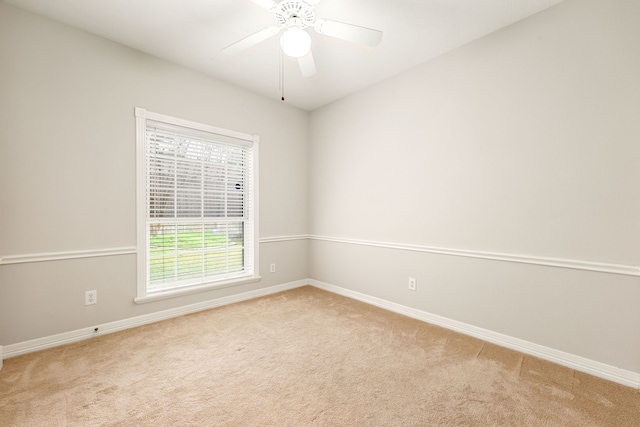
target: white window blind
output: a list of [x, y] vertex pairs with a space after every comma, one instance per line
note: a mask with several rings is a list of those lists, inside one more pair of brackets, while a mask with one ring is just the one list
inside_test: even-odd
[[143, 130], [139, 129], [138, 139], [144, 134], [143, 148], [137, 151], [144, 159], [139, 183], [144, 182], [144, 225], [144, 240], [145, 259], [144, 272], [144, 294], [217, 283], [254, 276], [256, 231], [254, 197], [254, 143], [244, 138], [235, 138], [230, 130], [225, 133], [210, 131], [207, 126], [176, 120], [178, 124], [150, 118], [147, 112]]

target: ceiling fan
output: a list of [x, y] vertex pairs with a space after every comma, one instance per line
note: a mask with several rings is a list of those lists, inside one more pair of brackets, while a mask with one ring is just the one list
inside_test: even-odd
[[265, 9], [274, 13], [278, 25], [269, 26], [222, 49], [223, 52], [230, 55], [238, 53], [255, 45], [285, 30], [280, 39], [280, 44], [284, 54], [297, 59], [302, 76], [309, 77], [316, 73], [316, 66], [310, 49], [311, 45], [311, 38], [306, 28], [310, 27], [320, 34], [373, 47], [380, 43], [383, 35], [381, 31], [345, 23], [324, 19], [315, 19], [315, 8], [321, 0], [283, 0], [279, 2], [271, 0], [251, 0], [252, 2]]

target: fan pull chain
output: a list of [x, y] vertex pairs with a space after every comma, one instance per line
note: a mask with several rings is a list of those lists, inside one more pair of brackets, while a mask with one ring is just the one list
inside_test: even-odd
[[279, 57], [280, 55], [279, 68], [279, 86], [281, 93], [281, 99], [284, 103], [285, 99], [284, 92], [284, 58], [282, 50], [280, 50]]

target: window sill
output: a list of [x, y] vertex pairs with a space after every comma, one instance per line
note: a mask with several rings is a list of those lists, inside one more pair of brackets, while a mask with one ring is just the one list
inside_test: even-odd
[[134, 301], [137, 304], [141, 304], [188, 295], [207, 291], [219, 289], [256, 282], [261, 280], [261, 276], [254, 276], [249, 277], [218, 282], [213, 282], [205, 284], [156, 292], [145, 296], [135, 298]]

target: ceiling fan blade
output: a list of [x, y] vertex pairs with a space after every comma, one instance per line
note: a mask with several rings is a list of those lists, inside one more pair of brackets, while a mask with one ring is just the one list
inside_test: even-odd
[[251, 0], [253, 3], [263, 8], [273, 12], [277, 9], [278, 5], [275, 1], [271, 0]]
[[230, 55], [236, 54], [253, 46], [275, 35], [280, 31], [281, 27], [275, 26], [271, 26], [261, 30], [238, 41], [222, 49], [223, 53]]
[[303, 77], [310, 77], [316, 74], [316, 68], [312, 53], [310, 50], [308, 54], [298, 58], [298, 62], [301, 73]]
[[321, 0], [301, 0], [305, 3], [309, 6], [309, 7], [314, 8], [319, 4]]
[[317, 19], [314, 24], [314, 28], [318, 33], [329, 36], [373, 47], [378, 45], [382, 40], [383, 35], [382, 31], [372, 29], [330, 20], [322, 19]]

